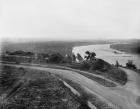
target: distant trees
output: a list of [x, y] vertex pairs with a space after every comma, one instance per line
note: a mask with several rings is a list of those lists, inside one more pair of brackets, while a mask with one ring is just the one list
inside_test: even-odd
[[85, 54], [86, 54], [85, 59], [88, 60], [94, 60], [96, 55], [96, 53], [94, 52], [86, 51]]
[[42, 57], [44, 59], [49, 57], [49, 54], [44, 53], [40, 53], [40, 54]]
[[[72, 55], [68, 54], [67, 54], [64, 56], [59, 53], [54, 53], [50, 55], [49, 54], [48, 61], [48, 62], [55, 63], [68, 63], [75, 62], [77, 57], [73, 54]], [[79, 61], [83, 60], [83, 59], [79, 53], [78, 56]]]
[[127, 64], [126, 62], [126, 67], [130, 68], [131, 69], [137, 69], [136, 65], [132, 63], [134, 62], [132, 60], [128, 60]]
[[49, 61], [49, 62], [56, 63], [60, 63], [64, 61], [64, 57], [59, 53], [55, 53], [51, 55], [50, 54]]
[[35, 54], [31, 52], [26, 52], [21, 50], [17, 50], [19, 51], [11, 52], [6, 51], [6, 54], [11, 55], [26, 56], [33, 56]]

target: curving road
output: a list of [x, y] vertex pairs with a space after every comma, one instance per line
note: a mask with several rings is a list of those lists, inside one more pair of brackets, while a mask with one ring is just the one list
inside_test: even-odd
[[[135, 76], [133, 75], [131, 70], [128, 70], [123, 68], [127, 73], [130, 81], [124, 86], [120, 86], [113, 88], [111, 88], [105, 87], [94, 81], [82, 75], [77, 73], [77, 72], [66, 70], [59, 69], [47, 68], [39, 66], [33, 66], [21, 65], [7, 64], [9, 65], [19, 67], [29, 68], [39, 70], [48, 71], [54, 74], [60, 75], [59, 76], [72, 81], [72, 82], [80, 84], [82, 88], [86, 89], [84, 90], [91, 94], [95, 94], [105, 101], [111, 106], [115, 108], [113, 109], [140, 109], [140, 105], [136, 103], [136, 101], [140, 94], [139, 92], [140, 90], [137, 88], [135, 88], [137, 85], [131, 85], [132, 83], [131, 81], [136, 79], [137, 77], [139, 80], [138, 76]], [[136, 80], [136, 82], [134, 84], [136, 83], [137, 84], [138, 80]], [[133, 89], [131, 89], [132, 87]], [[134, 88], [135, 90], [133, 90]]]

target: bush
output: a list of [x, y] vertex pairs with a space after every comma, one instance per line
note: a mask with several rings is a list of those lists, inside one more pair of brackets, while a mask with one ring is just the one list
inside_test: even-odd
[[81, 65], [81, 69], [84, 70], [89, 70], [91, 68], [91, 64], [88, 62], [83, 62]]
[[64, 59], [64, 57], [59, 53], [54, 53], [56, 54], [52, 54], [49, 58], [49, 62], [54, 63], [62, 63]]
[[65, 58], [65, 62], [70, 63], [72, 62], [72, 57], [69, 55], [68, 54]]
[[93, 61], [92, 62], [91, 70], [97, 70], [102, 71], [106, 71], [111, 68], [111, 65], [103, 60], [101, 59], [97, 59]]
[[103, 60], [101, 59], [97, 59], [93, 60], [92, 61], [90, 60], [86, 60], [81, 63], [77, 64], [79, 65], [74, 65], [77, 67], [73, 67], [71, 68], [75, 68], [88, 71], [90, 70], [91, 71], [99, 70], [100, 71], [106, 71], [111, 68], [111, 65]]
[[[32, 75], [37, 76], [37, 78], [31, 78], [26, 84], [21, 87], [20, 88], [11, 98], [9, 98], [7, 103], [0, 104], [0, 109], [78, 109], [80, 103], [73, 93], [66, 87], [65, 86], [60, 80], [53, 75], [48, 74], [45, 72], [46, 73], [41, 72], [41, 74], [36, 70], [37, 73]], [[38, 76], [38, 73], [39, 73], [40, 76]], [[43, 75], [43, 79], [42, 77]], [[32, 70], [31, 71], [32, 73]], [[64, 100], [66, 101], [63, 101]]]
[[131, 69], [137, 69], [136, 65], [132, 63], [134, 62], [131, 60], [129, 60], [127, 64], [126, 62], [126, 67], [130, 68]]

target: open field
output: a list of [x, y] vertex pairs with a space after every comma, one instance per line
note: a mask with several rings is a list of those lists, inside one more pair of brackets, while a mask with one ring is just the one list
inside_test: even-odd
[[19, 109], [23, 108], [26, 109], [45, 109], [43, 108], [52, 109], [80, 109], [79, 107], [81, 106], [80, 101], [70, 90], [70, 89], [65, 86], [59, 79], [59, 78], [48, 72], [46, 72], [34, 70], [19, 68], [5, 66], [1, 66], [1, 73], [0, 75], [5, 74], [10, 72], [13, 76], [9, 77], [10, 76], [9, 74], [4, 76], [5, 82], [4, 81], [1, 75], [0, 84], [0, 109], [8, 109], [6, 108]]

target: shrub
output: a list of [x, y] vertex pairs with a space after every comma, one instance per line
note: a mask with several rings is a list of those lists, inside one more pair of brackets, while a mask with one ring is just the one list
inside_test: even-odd
[[126, 67], [130, 68], [131, 69], [137, 69], [135, 63], [134, 65], [132, 60], [128, 60], [127, 64], [126, 62]]
[[51, 55], [50, 54], [49, 61], [50, 62], [55, 63], [59, 63], [63, 62], [64, 58], [60, 53], [56, 53]]
[[68, 54], [65, 58], [65, 62], [70, 63], [72, 62], [72, 57], [69, 55]]
[[81, 67], [82, 70], [89, 70], [91, 68], [91, 64], [88, 62], [84, 62], [86, 61], [82, 62]]
[[105, 71], [111, 68], [111, 65], [103, 60], [101, 59], [95, 59], [97, 60], [93, 60], [92, 63], [91, 70], [94, 70]]

